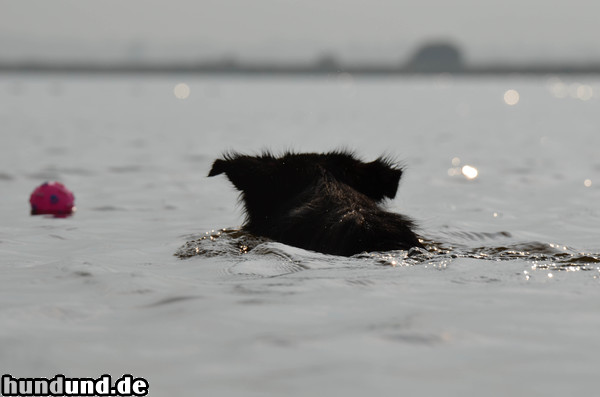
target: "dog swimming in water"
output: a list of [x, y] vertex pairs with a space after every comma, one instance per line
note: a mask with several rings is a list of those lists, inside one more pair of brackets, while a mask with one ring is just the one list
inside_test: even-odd
[[396, 250], [423, 247], [413, 230], [414, 224], [411, 219], [403, 215], [386, 211], [381, 205], [382, 200], [395, 198], [403, 170], [388, 159], [381, 157], [371, 162], [363, 162], [349, 151], [333, 151], [326, 153], [295, 153], [289, 152], [277, 157], [268, 152], [255, 156], [231, 152], [214, 161], [208, 177], [224, 173], [239, 192], [247, 215], [241, 230], [289, 245], [326, 254], [349, 256], [363, 252]]

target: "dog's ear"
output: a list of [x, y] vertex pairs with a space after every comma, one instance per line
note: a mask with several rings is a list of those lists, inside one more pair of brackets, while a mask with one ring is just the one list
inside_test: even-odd
[[378, 159], [372, 163], [372, 171], [378, 178], [380, 182], [383, 196], [393, 199], [396, 195], [399, 185], [400, 180], [402, 176], [403, 170], [394, 166], [388, 161], [384, 159]]
[[273, 175], [276, 171], [275, 160], [267, 156], [249, 156], [237, 153], [227, 153], [220, 159], [215, 160], [208, 175], [210, 177], [222, 174], [224, 173], [227, 177], [237, 189], [247, 194], [255, 192], [267, 192], [269, 186], [273, 185]]
[[208, 177], [219, 175], [226, 171], [227, 160], [226, 160], [219, 159], [215, 160], [210, 171], [208, 175]]
[[397, 167], [387, 159], [380, 158], [372, 162], [364, 164], [358, 190], [377, 201], [383, 200], [385, 197], [393, 199], [396, 195], [403, 170]]

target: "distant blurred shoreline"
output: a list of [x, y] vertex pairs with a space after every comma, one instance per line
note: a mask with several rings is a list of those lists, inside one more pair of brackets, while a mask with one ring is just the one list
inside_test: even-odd
[[168, 64], [144, 64], [122, 63], [101, 64], [93, 63], [56, 63], [18, 62], [0, 64], [0, 73], [37, 73], [68, 74], [226, 74], [253, 75], [338, 75], [342, 74], [383, 76], [390, 75], [420, 75], [442, 74], [465, 75], [510, 75], [514, 74], [531, 75], [574, 74], [600, 74], [600, 64], [578, 65], [493, 65], [454, 67], [448, 68], [442, 66], [421, 68], [410, 65], [403, 66], [373, 65], [299, 65], [226, 63]]
[[586, 62], [554, 63], [541, 61], [518, 64], [512, 63], [504, 64], [500, 62], [475, 65], [467, 63], [460, 48], [452, 43], [444, 42], [430, 42], [419, 47], [409, 60], [403, 63], [383, 63], [375, 61], [370, 63], [346, 62], [340, 61], [334, 54], [328, 53], [313, 61], [301, 62], [273, 62], [269, 60], [250, 62], [230, 57], [210, 60], [178, 61], [156, 61], [128, 60], [112, 61], [84, 60], [54, 61], [42, 60], [0, 61], [0, 72], [36, 73], [131, 74], [220, 74], [254, 75], [378, 75], [448, 74], [465, 75], [504, 75], [519, 74], [530, 75], [575, 74], [600, 74], [600, 62], [590, 61]]

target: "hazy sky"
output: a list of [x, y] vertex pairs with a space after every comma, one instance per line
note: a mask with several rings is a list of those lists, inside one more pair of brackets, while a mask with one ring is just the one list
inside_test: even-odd
[[400, 61], [411, 55], [418, 45], [428, 40], [445, 39], [459, 44], [468, 60], [478, 62], [492, 60], [512, 61], [549, 60], [600, 60], [600, 1], [596, 0], [364, 0], [130, 0], [76, 1], [54, 0], [0, 0], [0, 59], [76, 59], [80, 58], [109, 59], [128, 57], [147, 59], [217, 57], [227, 55], [247, 60], [263, 59], [282, 60], [312, 59], [326, 52], [337, 54], [341, 59]]

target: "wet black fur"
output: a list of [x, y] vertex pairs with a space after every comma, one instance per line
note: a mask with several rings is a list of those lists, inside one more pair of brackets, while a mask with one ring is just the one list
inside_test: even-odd
[[232, 152], [215, 161], [208, 176], [214, 176], [224, 173], [240, 192], [246, 213], [246, 221], [242, 229], [257, 235], [267, 237], [286, 244], [323, 253], [348, 256], [367, 251], [384, 251], [422, 246], [412, 230], [414, 224], [410, 219], [402, 215], [385, 211], [379, 204], [385, 199], [395, 197], [402, 172], [391, 160], [383, 158], [367, 163], [360, 160], [352, 153], [343, 150], [321, 154], [313, 153], [286, 153], [278, 158], [267, 152], [259, 156], [250, 156]]

